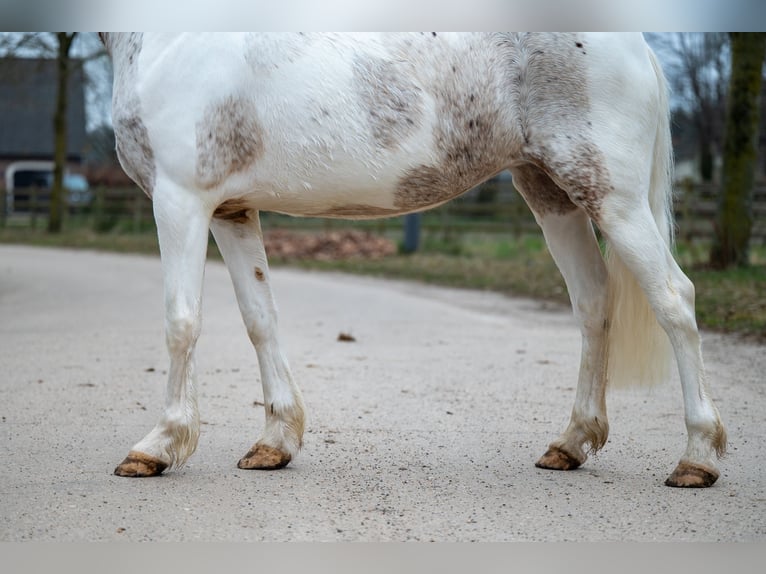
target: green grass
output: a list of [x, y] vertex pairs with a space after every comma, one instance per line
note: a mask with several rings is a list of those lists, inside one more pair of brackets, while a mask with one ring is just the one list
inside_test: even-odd
[[313, 261], [298, 262], [293, 264], [307, 269], [331, 270], [384, 277], [420, 281], [426, 283], [457, 287], [497, 291], [502, 293], [537, 297], [542, 299], [568, 302], [565, 286], [549, 256], [539, 251], [518, 259], [484, 259], [461, 255], [447, 255], [440, 253], [421, 253], [408, 256], [400, 255], [378, 260], [351, 260], [331, 262]]
[[[511, 295], [527, 296], [568, 305], [568, 297], [564, 283], [548, 252], [540, 235], [527, 235], [517, 238], [477, 233], [449, 234], [424, 234], [421, 251], [412, 255], [397, 255], [378, 260], [364, 259], [324, 262], [271, 259], [274, 266], [286, 265], [308, 269], [329, 270], [417, 281], [455, 287], [489, 290]], [[714, 271], [704, 267], [708, 246], [704, 244], [678, 246], [678, 259], [696, 286], [696, 308], [699, 325], [710, 329], [740, 333], [766, 342], [766, 247], [752, 248], [750, 268], [721, 271]], [[109, 233], [96, 233], [87, 229], [71, 229], [53, 237], [40, 229], [18, 228], [0, 229], [0, 243], [9, 243], [91, 249], [107, 251], [159, 254], [155, 232], [123, 233], [119, 224]], [[211, 241], [209, 257], [220, 259], [217, 249]], [[400, 239], [399, 230], [391, 230], [392, 239]]]
[[21, 244], [48, 247], [80, 248], [104, 251], [152, 254], [159, 255], [158, 240], [154, 231], [142, 233], [128, 234], [115, 231], [107, 233], [97, 233], [87, 228], [73, 229], [68, 229], [57, 235], [49, 234], [42, 229], [33, 229], [26, 227], [7, 227], [0, 230], [0, 243], [13, 244]]
[[731, 332], [737, 332], [753, 336], [766, 343], [766, 266], [758, 265], [747, 268], [724, 271], [718, 271], [707, 269], [691, 269], [687, 271], [696, 288], [696, 307], [698, 322], [707, 328]]

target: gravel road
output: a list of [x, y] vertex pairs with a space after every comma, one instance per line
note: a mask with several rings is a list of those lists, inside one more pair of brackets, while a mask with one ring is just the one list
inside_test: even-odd
[[[272, 272], [283, 343], [309, 410], [303, 453], [283, 471], [267, 472], [237, 470], [235, 463], [257, 437], [263, 418], [256, 357], [246, 337], [225, 267], [213, 261], [206, 268], [203, 329], [198, 349], [202, 436], [196, 453], [185, 468], [151, 479], [121, 479], [111, 473], [133, 444], [152, 427], [160, 411], [167, 366], [163, 332], [161, 272], [158, 258], [2, 245], [0, 255], [0, 540], [311, 541], [516, 541], [764, 541], [766, 532], [766, 475], [759, 469], [766, 443], [766, 348], [726, 335], [705, 333], [703, 343], [713, 395], [730, 434], [730, 454], [720, 463], [721, 478], [711, 490], [681, 490], [662, 486], [686, 445], [678, 380], [655, 388], [616, 391], [607, 396], [612, 434], [604, 450], [575, 472], [537, 470], [533, 463], [567, 423], [573, 400], [579, 354], [579, 335], [567, 310], [494, 294], [343, 275], [278, 269]], [[337, 341], [340, 333], [350, 334], [355, 341]]]

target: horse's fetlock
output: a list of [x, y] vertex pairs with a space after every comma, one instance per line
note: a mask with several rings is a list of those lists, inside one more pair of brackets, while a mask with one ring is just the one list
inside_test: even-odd
[[592, 415], [590, 416], [584, 416], [579, 419], [577, 425], [578, 431], [582, 438], [584, 444], [589, 446], [588, 453], [595, 453], [602, 449], [606, 443], [609, 431], [609, 425], [605, 415]]

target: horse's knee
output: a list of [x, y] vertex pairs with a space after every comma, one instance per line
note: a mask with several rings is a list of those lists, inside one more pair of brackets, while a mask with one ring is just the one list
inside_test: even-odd
[[249, 338], [253, 345], [257, 348], [263, 343], [272, 339], [275, 335], [275, 329], [276, 319], [273, 312], [265, 310], [257, 310], [243, 313], [243, 318]]
[[199, 336], [201, 326], [201, 322], [198, 316], [194, 314], [176, 314], [167, 318], [166, 323], [166, 343], [169, 350], [173, 354], [186, 352], [193, 347]]

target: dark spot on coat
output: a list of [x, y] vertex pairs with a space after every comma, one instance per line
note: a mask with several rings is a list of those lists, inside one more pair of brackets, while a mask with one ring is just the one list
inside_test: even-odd
[[368, 118], [375, 141], [384, 149], [394, 149], [420, 125], [423, 111], [422, 92], [409, 74], [400, 72], [399, 67], [406, 64], [376, 58], [358, 58], [354, 63], [354, 78], [358, 92], [368, 112]]
[[[414, 166], [403, 173], [398, 182], [393, 205], [404, 210], [415, 210], [443, 203], [487, 179], [507, 166], [513, 151], [512, 136], [504, 127], [502, 116], [503, 102], [498, 99], [495, 80], [490, 73], [473, 73], [469, 82], [462, 74], [444, 74], [429, 94], [436, 103], [436, 124], [433, 136], [437, 159], [434, 163]], [[455, 68], [470, 69], [475, 66], [487, 64], [474, 62], [479, 56], [472, 54], [472, 46], [468, 45], [461, 52], [450, 52], [448, 60], [444, 62], [445, 69]]]
[[229, 176], [245, 169], [251, 165], [262, 155], [264, 150], [262, 129], [257, 119], [254, 107], [247, 99], [230, 96], [221, 101], [208, 107], [196, 127], [196, 143], [197, 155], [196, 174], [199, 184], [204, 188], [209, 189], [220, 184]]
[[[592, 219], [597, 220], [603, 198], [612, 188], [603, 152], [593, 143], [591, 122], [588, 118], [591, 106], [588, 96], [588, 76], [583, 62], [571, 56], [571, 45], [581, 43], [574, 34], [519, 34], [505, 37], [509, 49], [510, 59], [506, 72], [508, 90], [512, 95], [518, 125], [524, 143], [518, 158], [536, 166], [538, 172], [520, 168], [520, 181], [525, 186], [524, 197], [536, 213], [564, 213], [576, 206], [585, 210]], [[566, 137], [576, 134], [576, 143]], [[566, 126], [567, 133], [562, 133], [562, 126]]]
[[265, 279], [265, 275], [263, 270], [259, 267], [255, 267], [254, 272], [255, 277], [258, 281], [263, 282]]
[[140, 100], [135, 88], [137, 69], [137, 61], [142, 49], [143, 36], [140, 32], [131, 34], [104, 35], [104, 40], [108, 50], [113, 56], [115, 79], [113, 110], [113, 120], [115, 135], [117, 156], [124, 170], [148, 196], [152, 195], [156, 176], [155, 159], [148, 132], [141, 116]]
[[225, 201], [217, 207], [213, 214], [214, 218], [238, 224], [244, 224], [250, 222], [252, 207], [244, 199], [238, 198], [234, 198]]
[[[610, 182], [603, 153], [593, 144], [586, 140], [575, 146], [571, 146], [553, 153], [543, 146], [527, 156], [551, 179], [554, 186], [564, 191], [569, 202], [583, 209], [593, 221], [598, 222], [604, 196], [615, 189]], [[550, 186], [546, 187], [538, 177], [535, 181], [536, 187], [527, 190], [524, 196], [533, 210], [540, 214], [547, 212], [566, 213], [566, 204], [561, 197], [555, 197]], [[522, 173], [522, 178], [529, 175]]]
[[558, 215], [563, 215], [577, 208], [569, 198], [566, 192], [556, 185], [546, 173], [534, 164], [529, 163], [511, 169], [514, 185], [534, 213], [540, 217], [552, 213]]
[[131, 117], [115, 116], [115, 130], [116, 150], [121, 163], [125, 171], [147, 195], [152, 196], [156, 174], [153, 149], [150, 144], [148, 132], [142, 120], [137, 114]]

